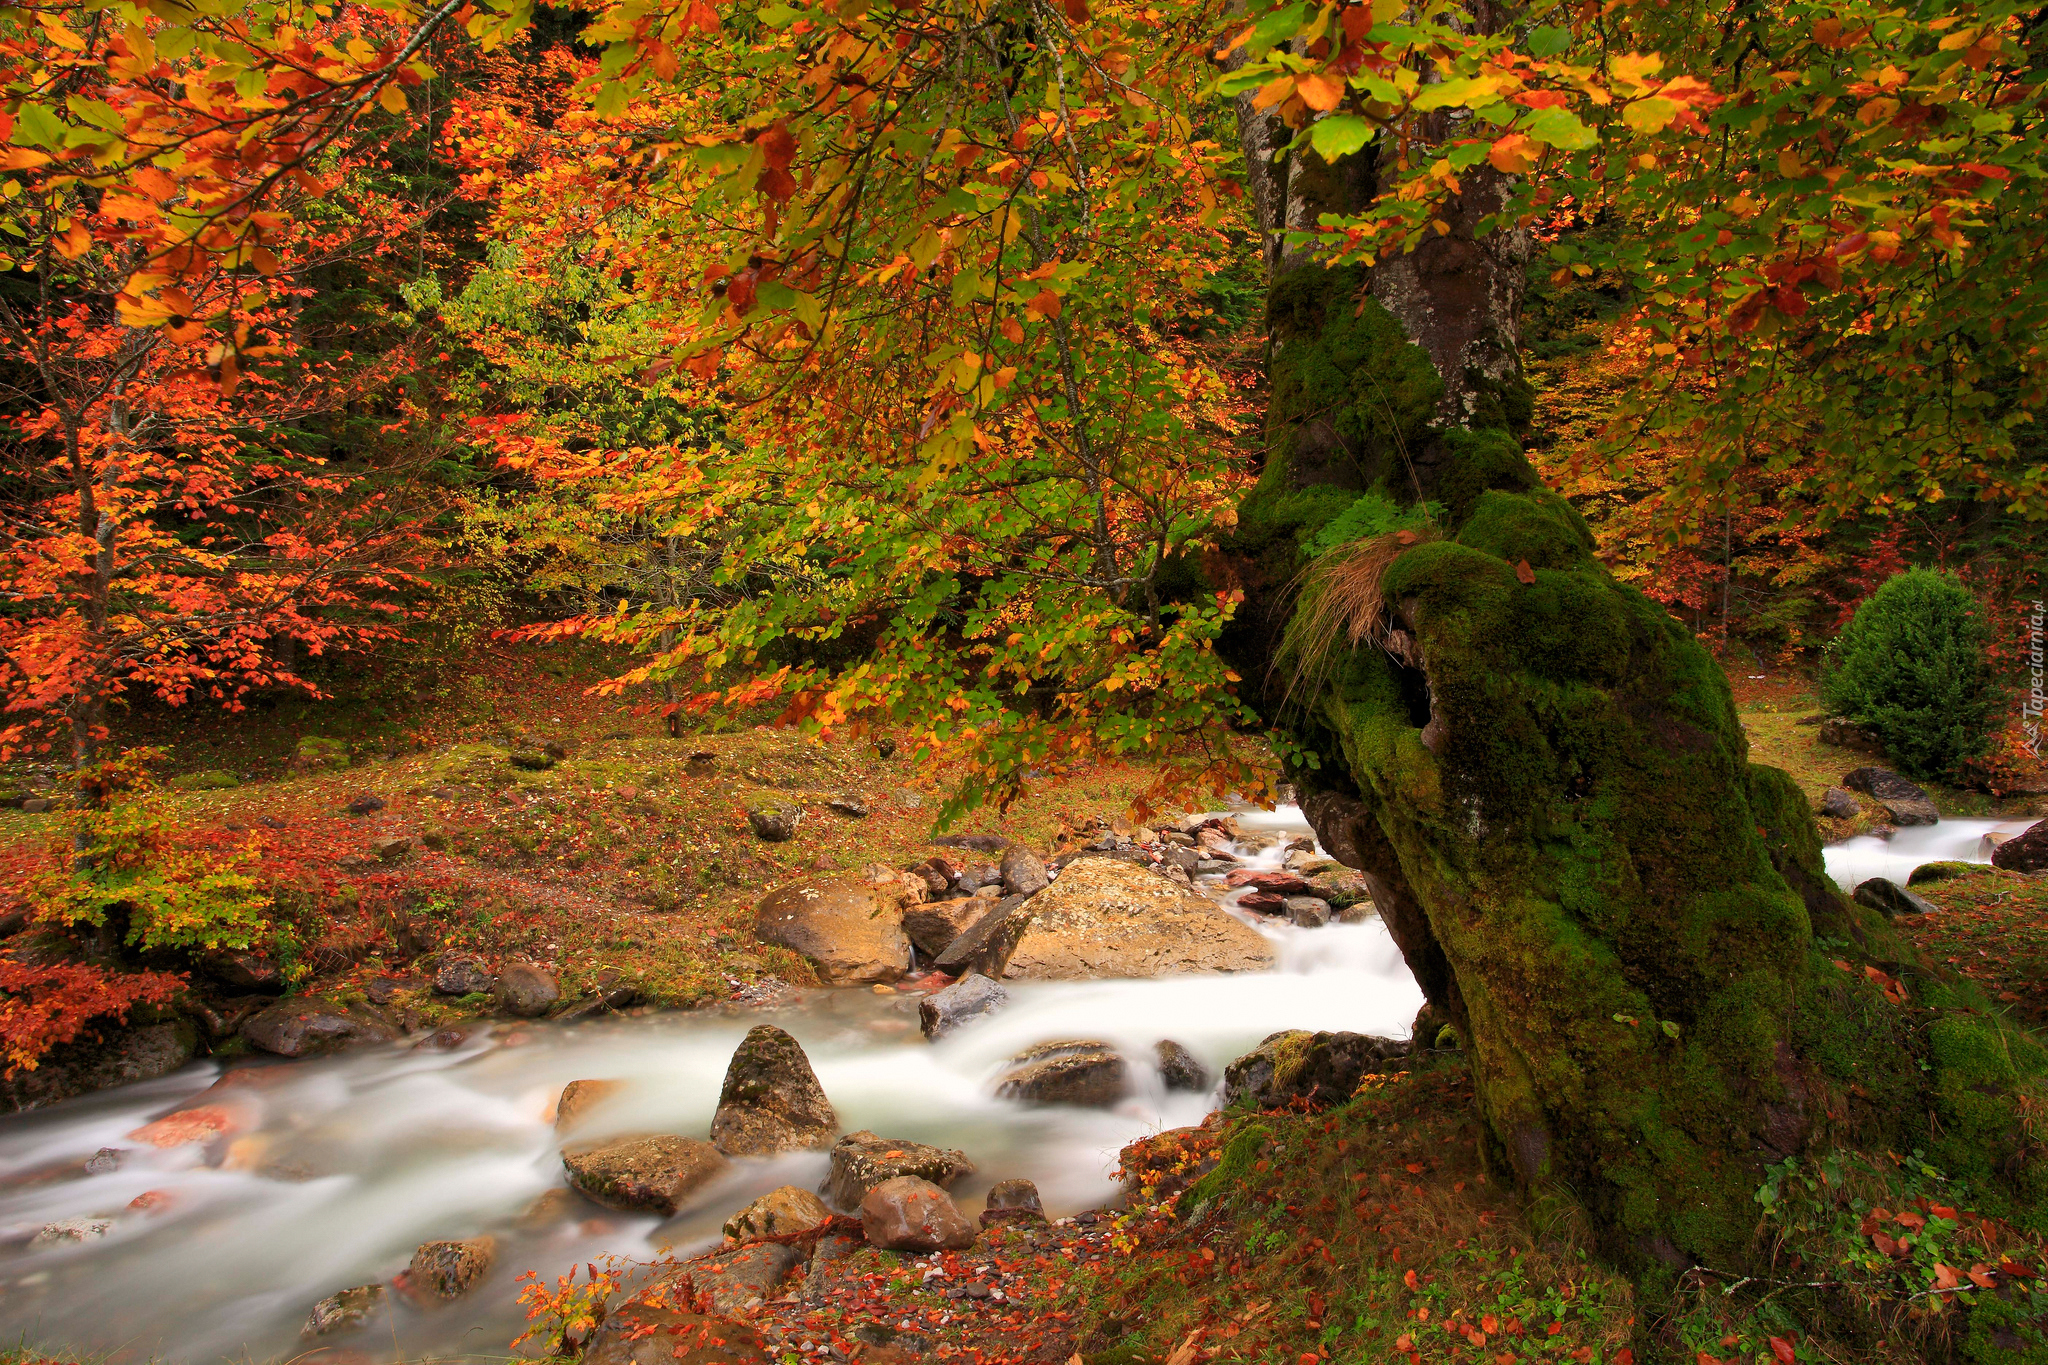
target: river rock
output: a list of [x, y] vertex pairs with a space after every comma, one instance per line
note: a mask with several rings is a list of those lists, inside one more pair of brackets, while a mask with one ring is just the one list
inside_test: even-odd
[[1846, 819], [1855, 817], [1861, 808], [1856, 796], [1845, 788], [1832, 786], [1824, 789], [1819, 802], [1819, 810], [1822, 815], [1836, 819]]
[[785, 842], [794, 838], [803, 818], [802, 808], [792, 804], [764, 802], [749, 805], [746, 812], [749, 823], [757, 837], [766, 842]]
[[1043, 1222], [1045, 1217], [1039, 1193], [1034, 1183], [1028, 1179], [1012, 1178], [996, 1182], [987, 1193], [985, 1208], [979, 1217], [981, 1228], [986, 1229], [995, 1223], [1029, 1221]]
[[828, 802], [828, 808], [835, 813], [851, 818], [865, 818], [868, 813], [868, 806], [865, 800], [856, 794], [846, 793], [831, 798]]
[[1939, 811], [1924, 790], [1896, 773], [1878, 767], [1864, 767], [1848, 772], [1843, 779], [1843, 787], [1869, 795], [1889, 812], [1893, 824], [1900, 826], [1929, 825], [1939, 822]]
[[436, 993], [449, 996], [460, 996], [488, 992], [493, 988], [494, 978], [488, 967], [479, 959], [468, 956], [455, 956], [444, 959], [436, 968], [433, 979], [433, 988]]
[[583, 1353], [580, 1365], [769, 1365], [771, 1359], [761, 1333], [751, 1326], [727, 1318], [697, 1313], [687, 1306], [694, 1298], [694, 1284], [685, 1276], [675, 1281], [663, 1281], [610, 1310], [595, 1329]]
[[1210, 1071], [1182, 1045], [1170, 1039], [1155, 1043], [1155, 1052], [1161, 1077], [1166, 1089], [1202, 1093], [1208, 1091], [1214, 1082]]
[[314, 1305], [300, 1335], [308, 1339], [358, 1329], [365, 1326], [384, 1309], [386, 1301], [386, 1287], [380, 1283], [345, 1289], [323, 1299]]
[[930, 840], [933, 845], [993, 855], [999, 855], [1012, 845], [1012, 840], [1000, 835], [979, 833], [946, 834]]
[[124, 1027], [104, 1027], [99, 1038], [89, 1037], [53, 1048], [34, 1070], [18, 1070], [0, 1080], [0, 1111], [17, 1112], [45, 1106], [105, 1088], [153, 1079], [181, 1068], [195, 1056], [200, 1036], [192, 1021], [180, 1018]]
[[992, 902], [982, 899], [974, 902], [987, 908], [938, 955], [934, 965], [941, 971], [960, 976], [976, 973], [999, 980], [1005, 973], [1018, 944], [1029, 928], [1036, 897], [1012, 896]]
[[898, 1176], [880, 1183], [866, 1193], [860, 1202], [860, 1218], [869, 1244], [887, 1250], [916, 1251], [964, 1249], [975, 1244], [976, 1231], [943, 1188], [917, 1176]]
[[189, 1106], [157, 1119], [126, 1134], [129, 1140], [164, 1149], [195, 1143], [210, 1143], [220, 1138], [240, 1131], [248, 1126], [252, 1115], [242, 1107], [222, 1104], [206, 1104]]
[[923, 899], [922, 883], [895, 873], [876, 881], [869, 875], [807, 878], [766, 895], [756, 908], [755, 934], [760, 941], [787, 947], [809, 959], [822, 981], [831, 985], [886, 984], [900, 979], [911, 966], [911, 945], [900, 924], [906, 907]]
[[1934, 911], [1938, 908], [1918, 894], [1887, 879], [1881, 878], [1870, 878], [1858, 884], [1852, 898], [1858, 903], [1877, 910], [1889, 918], [1904, 914], [1922, 914]]
[[838, 1119], [799, 1043], [785, 1031], [765, 1023], [752, 1028], [732, 1055], [710, 1131], [712, 1143], [727, 1156], [766, 1156], [783, 1152], [829, 1148], [839, 1130]]
[[1283, 899], [1283, 913], [1290, 923], [1302, 928], [1320, 928], [1328, 925], [1333, 911], [1327, 902], [1312, 896], [1288, 896]]
[[1008, 894], [1032, 896], [1050, 885], [1045, 864], [1037, 855], [1020, 844], [1015, 844], [1004, 850], [999, 869], [1000, 881]]
[[982, 1016], [1000, 1009], [1007, 1003], [1008, 994], [998, 983], [981, 974], [970, 974], [951, 985], [926, 996], [919, 1004], [920, 1025], [925, 1037], [934, 1040]]
[[989, 910], [986, 900], [969, 896], [911, 906], [903, 913], [902, 928], [913, 944], [929, 957], [935, 958], [942, 954], [962, 932]]
[[1338, 866], [1315, 874], [1307, 878], [1311, 889], [1309, 893], [1326, 901], [1341, 918], [1345, 918], [1343, 913], [1357, 906], [1371, 907], [1370, 895], [1363, 872], [1352, 868]]
[[796, 1247], [779, 1243], [762, 1243], [708, 1257], [691, 1264], [688, 1272], [695, 1289], [709, 1296], [714, 1310], [722, 1314], [738, 1314], [755, 1307], [778, 1292], [780, 1285], [804, 1258]]
[[242, 1035], [256, 1048], [284, 1057], [299, 1058], [334, 1052], [359, 1044], [395, 1041], [401, 1033], [393, 1023], [368, 1004], [340, 1003], [316, 997], [298, 997], [284, 1000], [247, 1018], [241, 1026]]
[[726, 1171], [730, 1164], [710, 1142], [670, 1135], [642, 1135], [574, 1145], [564, 1149], [563, 1164], [570, 1184], [594, 1202], [620, 1211], [674, 1215], [694, 1193]]
[[2010, 871], [2031, 873], [2048, 869], [2048, 819], [2034, 824], [2018, 835], [1999, 843], [1992, 853], [1991, 862], [1994, 867]]
[[1231, 1062], [1225, 1070], [1223, 1105], [1246, 1103], [1258, 1109], [1282, 1107], [1300, 1099], [1316, 1109], [1342, 1103], [1351, 1098], [1363, 1077], [1406, 1053], [1406, 1043], [1349, 1032], [1314, 1032], [1291, 1030], [1269, 1035], [1256, 1050]]
[[901, 1140], [883, 1139], [872, 1131], [864, 1130], [844, 1135], [832, 1149], [829, 1173], [821, 1191], [833, 1206], [846, 1210], [858, 1209], [867, 1191], [897, 1176], [914, 1175], [945, 1188], [976, 1169], [962, 1152]]
[[430, 1242], [422, 1245], [415, 1251], [408, 1268], [406, 1286], [419, 1300], [452, 1301], [470, 1292], [488, 1275], [496, 1259], [497, 1243], [492, 1236], [480, 1236], [472, 1239]]
[[561, 997], [560, 987], [552, 974], [530, 963], [514, 963], [501, 973], [496, 984], [497, 999], [501, 1008], [517, 1017], [536, 1018], [545, 1014]]
[[1265, 938], [1209, 900], [1143, 868], [1117, 860], [1089, 857], [1070, 864], [1052, 885], [1029, 900], [1031, 919], [1007, 965], [1009, 977], [1044, 980], [1155, 976], [1182, 972], [1263, 970], [1273, 965], [1274, 952]]
[[625, 1088], [625, 1082], [615, 1079], [578, 1079], [565, 1085], [556, 1104], [554, 1124], [556, 1133], [563, 1134], [573, 1131], [593, 1109]]
[[1011, 1059], [996, 1086], [997, 1098], [1039, 1105], [1061, 1104], [1088, 1107], [1109, 1107], [1124, 1097], [1130, 1090], [1130, 1070], [1125, 1060], [1106, 1044], [1089, 1041], [1065, 1041], [1038, 1045]]
[[281, 967], [268, 954], [251, 950], [221, 950], [207, 955], [202, 961], [203, 969], [209, 977], [235, 989], [274, 994], [283, 990]]
[[815, 1194], [792, 1185], [785, 1185], [759, 1198], [730, 1217], [723, 1226], [723, 1234], [728, 1241], [745, 1241], [806, 1231], [825, 1222], [832, 1216], [828, 1207]]
[[1225, 885], [1232, 888], [1247, 887], [1283, 896], [1309, 895], [1312, 889], [1305, 879], [1290, 872], [1279, 872], [1268, 870], [1239, 869], [1225, 875]]

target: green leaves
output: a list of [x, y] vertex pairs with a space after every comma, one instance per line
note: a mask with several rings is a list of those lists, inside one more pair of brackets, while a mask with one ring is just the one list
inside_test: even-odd
[[1311, 144], [1316, 153], [1326, 160], [1333, 161], [1361, 150], [1374, 138], [1376, 129], [1367, 119], [1352, 114], [1331, 114], [1315, 122], [1310, 131]]

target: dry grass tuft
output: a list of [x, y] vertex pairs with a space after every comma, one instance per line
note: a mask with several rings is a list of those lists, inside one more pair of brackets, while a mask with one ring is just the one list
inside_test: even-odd
[[1393, 532], [1338, 547], [1313, 560], [1297, 578], [1295, 608], [1284, 646], [1276, 656], [1274, 668], [1286, 667], [1291, 675], [1282, 702], [1282, 712], [1321, 691], [1340, 643], [1353, 650], [1367, 641], [1405, 663], [1415, 664], [1405, 638], [1394, 629], [1379, 586], [1386, 569], [1405, 551], [1438, 538], [1434, 528]]

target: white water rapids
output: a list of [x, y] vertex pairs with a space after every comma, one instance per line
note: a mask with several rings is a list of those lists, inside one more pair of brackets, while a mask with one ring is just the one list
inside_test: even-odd
[[[730, 1053], [751, 1024], [768, 1020], [803, 1044], [845, 1127], [964, 1149], [980, 1171], [955, 1190], [970, 1215], [994, 1179], [1032, 1178], [1054, 1217], [1110, 1200], [1118, 1148], [1147, 1132], [1199, 1121], [1213, 1097], [1167, 1093], [1146, 1066], [1159, 1039], [1179, 1041], [1215, 1072], [1275, 1030], [1300, 1027], [1405, 1036], [1421, 996], [1379, 921], [1309, 930], [1257, 920], [1279, 953], [1271, 973], [1052, 984], [1008, 983], [1010, 1006], [932, 1045], [918, 1035], [915, 994], [816, 990], [791, 1007], [481, 1029], [453, 1053], [378, 1047], [274, 1070], [277, 1083], [236, 1089], [244, 1137], [258, 1136], [265, 1160], [234, 1159], [229, 1141], [156, 1150], [129, 1138], [139, 1126], [187, 1105], [222, 1074], [217, 1063], [0, 1121], [0, 1332], [50, 1350], [68, 1347], [125, 1361], [270, 1360], [300, 1353], [299, 1331], [313, 1302], [344, 1287], [391, 1279], [421, 1242], [493, 1233], [501, 1243], [488, 1283], [454, 1307], [390, 1313], [369, 1340], [336, 1343], [382, 1355], [498, 1354], [522, 1324], [513, 1277], [529, 1269], [550, 1277], [601, 1255], [647, 1258], [665, 1246], [687, 1252], [714, 1242], [725, 1216], [785, 1182], [815, 1187], [826, 1169], [822, 1154], [748, 1162], [670, 1223], [577, 1206], [550, 1227], [521, 1228], [518, 1215], [539, 1195], [562, 1184], [557, 1139], [545, 1116], [562, 1084], [579, 1078], [618, 1078], [630, 1083], [578, 1137], [636, 1130], [705, 1134]], [[990, 1098], [990, 1081], [1004, 1059], [1032, 1044], [1066, 1037], [1108, 1040], [1139, 1065], [1139, 1091], [1113, 1109], [1030, 1108]], [[1983, 861], [1985, 821], [1952, 821], [1829, 849], [1829, 870], [1846, 885], [1938, 858]], [[30, 1244], [47, 1224], [105, 1218], [108, 1234], [85, 1243]], [[1241, 827], [1290, 835], [1308, 832], [1297, 809], [1238, 815]], [[82, 1164], [106, 1147], [122, 1152], [114, 1168], [85, 1175]], [[1278, 846], [1247, 857], [1248, 866], [1277, 867]], [[297, 1179], [261, 1174], [266, 1160], [295, 1166]], [[128, 1208], [147, 1192], [154, 1208]]]

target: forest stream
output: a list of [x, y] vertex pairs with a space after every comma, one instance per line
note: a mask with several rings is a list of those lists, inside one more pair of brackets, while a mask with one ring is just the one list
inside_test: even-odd
[[[1217, 1097], [1167, 1091], [1152, 1066], [1153, 1044], [1171, 1038], [1214, 1072], [1276, 1030], [1299, 1028], [1405, 1036], [1422, 998], [1379, 920], [1304, 929], [1239, 911], [1216, 877], [1207, 889], [1276, 944], [1277, 967], [1264, 973], [1011, 985], [1008, 1007], [932, 1044], [919, 1035], [916, 991], [811, 990], [783, 1004], [578, 1022], [481, 1025], [446, 1051], [405, 1044], [261, 1070], [261, 1081], [213, 1092], [231, 1126], [216, 1139], [158, 1149], [131, 1138], [144, 1124], [187, 1107], [223, 1075], [217, 1063], [17, 1117], [0, 1134], [0, 1330], [48, 1349], [70, 1347], [123, 1360], [286, 1359], [302, 1349], [299, 1332], [314, 1301], [349, 1286], [391, 1279], [424, 1241], [494, 1234], [500, 1249], [490, 1280], [455, 1308], [394, 1314], [366, 1349], [402, 1355], [501, 1355], [522, 1324], [515, 1277], [529, 1269], [551, 1277], [595, 1258], [686, 1254], [718, 1242], [722, 1220], [757, 1196], [786, 1183], [816, 1188], [828, 1164], [822, 1152], [743, 1162], [676, 1218], [631, 1217], [570, 1200], [532, 1208], [564, 1180], [550, 1111], [565, 1082], [610, 1077], [629, 1083], [588, 1132], [706, 1132], [730, 1055], [750, 1025], [770, 1020], [800, 1040], [845, 1128], [962, 1149], [979, 1169], [953, 1190], [966, 1209], [997, 1179], [1032, 1179], [1055, 1218], [1113, 1201], [1118, 1149], [1148, 1132], [1199, 1122]], [[1005, 1060], [1032, 1044], [1073, 1037], [1106, 1040], [1134, 1062], [1135, 1091], [1113, 1108], [1028, 1107], [991, 1098], [991, 1081]], [[1985, 862], [1988, 820], [1954, 820], [1829, 849], [1829, 870], [1845, 884], [1939, 859]], [[1307, 831], [1298, 809], [1237, 815], [1241, 829], [1296, 835]], [[1278, 867], [1282, 845], [1243, 852], [1247, 866]], [[68, 1221], [90, 1241], [45, 1232]]]

